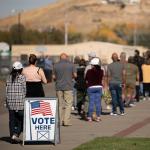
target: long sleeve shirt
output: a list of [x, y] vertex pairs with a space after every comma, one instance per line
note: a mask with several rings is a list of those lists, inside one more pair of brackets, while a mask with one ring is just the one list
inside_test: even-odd
[[6, 83], [6, 104], [9, 110], [23, 110], [24, 106], [24, 102], [26, 94], [26, 80], [24, 75], [18, 75], [15, 80], [16, 81], [12, 82], [12, 76], [10, 75], [7, 80]]

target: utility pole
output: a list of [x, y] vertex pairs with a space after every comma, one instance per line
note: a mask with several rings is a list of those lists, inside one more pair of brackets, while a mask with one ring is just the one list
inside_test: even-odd
[[22, 44], [22, 40], [21, 29], [21, 12], [19, 10], [18, 15], [18, 34], [19, 40], [19, 44]]
[[133, 45], [136, 46], [137, 44], [137, 20], [135, 15], [134, 21], [134, 25], [133, 38]]
[[139, 29], [137, 25], [138, 19], [137, 21], [138, 17], [138, 13], [139, 14], [141, 10], [140, 7], [140, 3], [138, 3], [136, 4], [137, 10], [134, 15], [135, 15], [134, 18], [134, 24], [133, 37], [133, 44], [135, 47], [138, 43], [138, 29]]
[[13, 8], [12, 13], [15, 13], [17, 16], [17, 23], [18, 37], [18, 43], [21, 44], [22, 44], [22, 37], [21, 24], [21, 17], [23, 10], [18, 10], [14, 9]]
[[68, 45], [68, 20], [67, 7], [67, 0], [65, 0], [65, 18], [64, 25], [65, 33], [64, 37], [65, 45]]
[[65, 40], [65, 45], [68, 45], [68, 22], [65, 22], [65, 38], [64, 36]]

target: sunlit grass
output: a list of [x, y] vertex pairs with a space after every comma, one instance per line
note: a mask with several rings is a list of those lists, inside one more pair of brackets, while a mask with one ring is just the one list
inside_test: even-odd
[[103, 137], [101, 138], [97, 138], [91, 141], [81, 145], [78, 147], [72, 150], [150, 150], [150, 138], [124, 138], [108, 137]]

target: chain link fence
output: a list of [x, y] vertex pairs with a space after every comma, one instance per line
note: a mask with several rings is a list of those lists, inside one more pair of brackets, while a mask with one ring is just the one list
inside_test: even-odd
[[11, 56], [0, 56], [0, 78], [1, 80], [6, 79], [7, 75], [10, 73], [12, 61], [11, 58]]
[[[23, 65], [24, 67], [28, 65], [28, 58], [29, 56], [25, 54], [24, 54], [19, 57], [12, 57], [11, 55], [9, 56], [0, 56], [0, 80], [5, 80], [9, 74], [12, 68], [12, 66], [13, 62], [18, 61], [20, 61]], [[43, 56], [39, 56], [37, 62], [37, 66], [43, 69], [43, 71], [45, 66], [44, 61], [45, 57]], [[60, 57], [58, 56], [50, 56], [50, 60], [51, 59], [53, 64], [59, 61]], [[73, 56], [69, 56], [69, 60], [73, 62]]]

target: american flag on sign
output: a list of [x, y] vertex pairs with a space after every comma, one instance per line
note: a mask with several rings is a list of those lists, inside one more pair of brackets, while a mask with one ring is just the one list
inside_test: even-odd
[[31, 115], [42, 114], [44, 116], [49, 115], [53, 115], [52, 112], [51, 108], [50, 103], [43, 101], [34, 101], [36, 102], [31, 102]]

